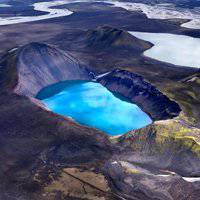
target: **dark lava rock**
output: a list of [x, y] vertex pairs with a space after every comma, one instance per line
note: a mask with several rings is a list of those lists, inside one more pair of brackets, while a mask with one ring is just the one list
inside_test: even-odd
[[151, 116], [153, 120], [157, 120], [166, 119], [172, 118], [178, 116], [181, 110], [179, 106], [176, 102], [170, 100], [167, 96], [162, 93], [154, 86], [143, 79], [142, 76], [135, 74], [125, 70], [113, 70], [113, 71], [105, 75], [106, 76], [97, 77], [97, 81], [99, 82], [111, 91], [116, 92], [126, 97], [132, 102], [136, 103], [137, 104], [147, 113]]

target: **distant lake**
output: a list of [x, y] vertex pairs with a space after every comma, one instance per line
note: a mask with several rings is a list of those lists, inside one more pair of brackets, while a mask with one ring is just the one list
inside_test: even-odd
[[[55, 18], [67, 16], [72, 14], [74, 13], [67, 9], [57, 9], [52, 7], [54, 7], [63, 5], [68, 3], [70, 2], [65, 1], [61, 0], [63, 1], [42, 2], [35, 3], [31, 6], [33, 6], [35, 11], [45, 12], [47, 14], [36, 15], [38, 16], [33, 15], [29, 16], [24, 16], [0, 17], [0, 26], [2, 25], [6, 25], [22, 23], [43, 20]], [[0, 7], [7, 7], [11, 5], [5, 4], [0, 4]]]
[[37, 98], [42, 99], [43, 103], [52, 111], [61, 115], [71, 117], [77, 122], [83, 125], [89, 126], [101, 130], [110, 135], [117, 135], [125, 133], [132, 130], [144, 127], [152, 122], [151, 118], [145, 113], [135, 104], [129, 102], [125, 99], [119, 95], [115, 95], [108, 90], [100, 84], [95, 82], [75, 81], [66, 81], [45, 88], [39, 92]]
[[10, 7], [10, 5], [6, 4], [1, 4], [0, 2], [0, 9], [2, 6], [2, 8], [6, 7]]
[[129, 32], [129, 33], [138, 38], [147, 41], [151, 42], [154, 46], [148, 50], [144, 51], [144, 55], [149, 57], [155, 59], [166, 62], [176, 65], [178, 65], [190, 67], [200, 68], [200, 39], [182, 35], [171, 34], [161, 33], [156, 33], [134, 32]]

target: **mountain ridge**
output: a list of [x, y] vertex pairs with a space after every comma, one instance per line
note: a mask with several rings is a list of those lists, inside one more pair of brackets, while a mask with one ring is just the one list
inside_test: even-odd
[[153, 46], [152, 45], [151, 43], [144, 41], [141, 40], [133, 36], [127, 32], [120, 29], [115, 28], [108, 26], [100, 26], [95, 29], [88, 30], [85, 34], [85, 36], [83, 37], [85, 41], [86, 47], [95, 48], [124, 48], [124, 47], [132, 49], [135, 51], [140, 52], [148, 49]]

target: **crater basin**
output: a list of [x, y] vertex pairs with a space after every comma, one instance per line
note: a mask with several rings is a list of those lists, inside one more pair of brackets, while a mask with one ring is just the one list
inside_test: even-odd
[[48, 108], [54, 112], [64, 116], [70, 117], [77, 122], [83, 125], [89, 126], [100, 130], [108, 134], [113, 136], [123, 134], [129, 131], [141, 128], [152, 123], [152, 119], [135, 104], [131, 103], [123, 97], [117, 94], [111, 92], [99, 83], [94, 82], [82, 81], [67, 81], [65, 82], [61, 82], [44, 88], [38, 93], [37, 98], [41, 100]]

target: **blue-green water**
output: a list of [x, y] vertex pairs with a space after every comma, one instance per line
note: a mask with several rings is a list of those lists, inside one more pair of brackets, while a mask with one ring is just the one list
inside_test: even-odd
[[75, 121], [81, 124], [96, 128], [105, 132], [110, 135], [117, 135], [125, 133], [131, 130], [137, 129], [145, 126], [151, 123], [152, 121], [148, 115], [141, 110], [138, 106], [127, 101], [121, 97], [113, 94], [100, 84], [95, 82], [75, 81], [66, 81], [68, 82], [63, 82], [47, 87], [40, 91], [37, 97], [43, 101], [47, 106], [51, 110], [55, 112], [64, 116], [68, 116], [72, 117]]

